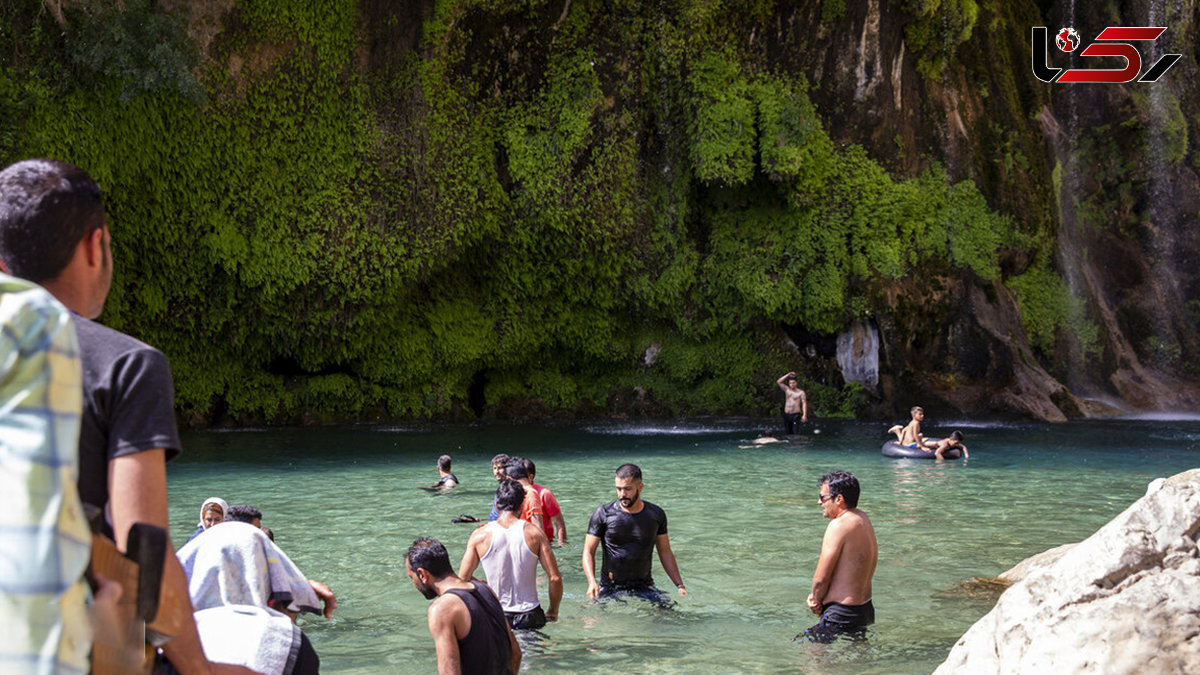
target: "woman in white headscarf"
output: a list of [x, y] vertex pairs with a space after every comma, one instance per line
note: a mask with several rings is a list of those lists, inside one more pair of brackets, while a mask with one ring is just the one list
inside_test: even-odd
[[229, 509], [226, 501], [217, 497], [210, 497], [203, 502], [200, 512], [200, 521], [195, 532], [188, 539], [189, 542], [201, 533], [217, 524], [224, 522], [225, 515]]

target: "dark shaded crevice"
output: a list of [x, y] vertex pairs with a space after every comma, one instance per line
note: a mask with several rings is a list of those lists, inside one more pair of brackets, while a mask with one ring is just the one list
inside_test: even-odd
[[482, 418], [486, 404], [485, 391], [487, 383], [487, 378], [483, 371], [478, 371], [473, 375], [471, 383], [468, 389], [468, 406], [475, 414], [477, 418]]

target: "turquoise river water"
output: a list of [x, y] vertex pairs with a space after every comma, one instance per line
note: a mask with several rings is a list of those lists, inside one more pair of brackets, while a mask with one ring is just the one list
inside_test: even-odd
[[[972, 455], [969, 461], [888, 460], [879, 451], [888, 422], [812, 424], [791, 444], [743, 448], [769, 421], [713, 419], [671, 423], [541, 426], [359, 427], [252, 430], [184, 434], [185, 455], [169, 465], [172, 537], [181, 544], [196, 525], [200, 503], [209, 495], [258, 506], [280, 545], [307, 575], [331, 585], [341, 605], [331, 620], [309, 616], [304, 627], [328, 673], [435, 673], [436, 661], [425, 618], [427, 604], [404, 573], [403, 553], [416, 536], [435, 536], [447, 545], [455, 568], [473, 525], [450, 523], [462, 512], [486, 518], [495, 488], [489, 459], [498, 452], [528, 456], [538, 465], [538, 482], [552, 488], [563, 507], [570, 541], [556, 552], [566, 585], [560, 618], [526, 645], [523, 671], [677, 673], [928, 673], [942, 661], [958, 637], [991, 607], [994, 597], [971, 591], [963, 580], [994, 576], [1035, 552], [1085, 538], [1144, 494], [1148, 481], [1200, 466], [1200, 420], [1136, 420], [1039, 425], [972, 425], [927, 419], [924, 428], [931, 436], [962, 428]], [[612, 470], [628, 460], [643, 467], [646, 499], [667, 510], [671, 542], [690, 594], [666, 611], [640, 602], [589, 604], [580, 559], [587, 521], [595, 507], [614, 498]], [[836, 468], [852, 471], [863, 485], [860, 506], [872, 517], [881, 554], [873, 590], [878, 619], [866, 642], [820, 646], [791, 640], [815, 620], [804, 606], [824, 527], [817, 500], [819, 475]], [[435, 459], [451, 453], [461, 486], [445, 495], [419, 489], [436, 480]], [[670, 584], [656, 560], [654, 578], [668, 589]]]

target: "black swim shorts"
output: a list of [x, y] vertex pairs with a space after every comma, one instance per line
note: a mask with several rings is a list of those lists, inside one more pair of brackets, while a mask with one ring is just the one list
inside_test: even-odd
[[608, 599], [622, 600], [626, 597], [636, 597], [663, 607], [669, 607], [674, 605], [674, 601], [671, 595], [651, 584], [641, 585], [630, 585], [626, 584], [612, 585], [601, 584], [599, 596], [601, 600]]
[[505, 612], [505, 616], [513, 630], [530, 630], [542, 628], [547, 624], [547, 619], [541, 606], [539, 605], [533, 609], [525, 612]]
[[838, 635], [845, 635], [852, 639], [865, 639], [866, 627], [875, 622], [875, 614], [871, 600], [861, 605], [847, 605], [835, 602], [826, 604], [819, 622], [805, 631], [802, 636], [813, 642], [831, 643]]

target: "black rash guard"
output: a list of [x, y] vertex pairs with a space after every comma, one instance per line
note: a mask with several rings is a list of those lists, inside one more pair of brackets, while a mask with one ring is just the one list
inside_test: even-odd
[[626, 513], [616, 501], [598, 507], [590, 520], [587, 533], [601, 538], [603, 552], [601, 573], [598, 582], [603, 586], [639, 587], [652, 586], [651, 569], [653, 554], [658, 536], [668, 534], [666, 513], [659, 507], [643, 500], [643, 509], [637, 513]]

